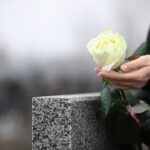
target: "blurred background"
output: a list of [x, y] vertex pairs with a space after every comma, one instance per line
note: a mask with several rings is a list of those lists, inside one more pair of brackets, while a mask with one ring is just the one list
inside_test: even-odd
[[0, 0], [0, 150], [31, 150], [31, 105], [32, 97], [41, 96], [93, 92], [100, 91], [100, 84], [99, 79], [94, 71], [95, 65], [90, 56], [86, 48], [86, 45], [89, 40], [100, 32], [106, 29], [112, 29], [123, 34], [128, 43], [128, 54], [131, 54], [133, 50], [135, 50], [139, 44], [145, 40], [150, 21], [150, 1], [148, 0], [97, 0], [25, 0]]

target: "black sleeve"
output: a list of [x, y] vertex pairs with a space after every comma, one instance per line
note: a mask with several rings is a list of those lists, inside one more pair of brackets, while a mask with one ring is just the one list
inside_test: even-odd
[[147, 42], [146, 40], [148, 51], [149, 49], [148, 54], [150, 54], [150, 53], [150, 28], [147, 36]]

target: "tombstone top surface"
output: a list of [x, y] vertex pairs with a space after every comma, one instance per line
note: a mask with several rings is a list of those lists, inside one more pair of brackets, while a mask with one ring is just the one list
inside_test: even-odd
[[47, 99], [67, 99], [71, 101], [75, 101], [73, 100], [78, 101], [84, 101], [84, 100], [88, 101], [89, 99], [89, 101], [93, 100], [97, 100], [100, 96], [100, 93], [96, 92], [92, 93], [87, 93], [81, 94], [83, 93], [79, 94], [73, 94], [63, 95], [59, 95], [45, 96], [37, 97], [33, 97], [33, 100], [38, 99], [42, 99], [40, 100], [44, 99], [42, 100]]

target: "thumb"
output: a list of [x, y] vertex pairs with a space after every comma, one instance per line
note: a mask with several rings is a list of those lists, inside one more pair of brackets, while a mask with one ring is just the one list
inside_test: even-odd
[[121, 66], [121, 70], [124, 72], [128, 72], [142, 68], [150, 65], [150, 57], [148, 56], [149, 57], [145, 56], [142, 56], [137, 59], [129, 62], [122, 65]]

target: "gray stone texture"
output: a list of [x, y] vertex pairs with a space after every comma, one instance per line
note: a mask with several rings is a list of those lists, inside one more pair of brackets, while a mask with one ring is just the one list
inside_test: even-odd
[[32, 105], [32, 149], [35, 150], [113, 150], [114, 145], [112, 143], [111, 138], [109, 135], [109, 131], [106, 124], [99, 116], [99, 105], [100, 97], [99, 93], [94, 93], [92, 94], [69, 95], [59, 96], [41, 97], [33, 98]]

